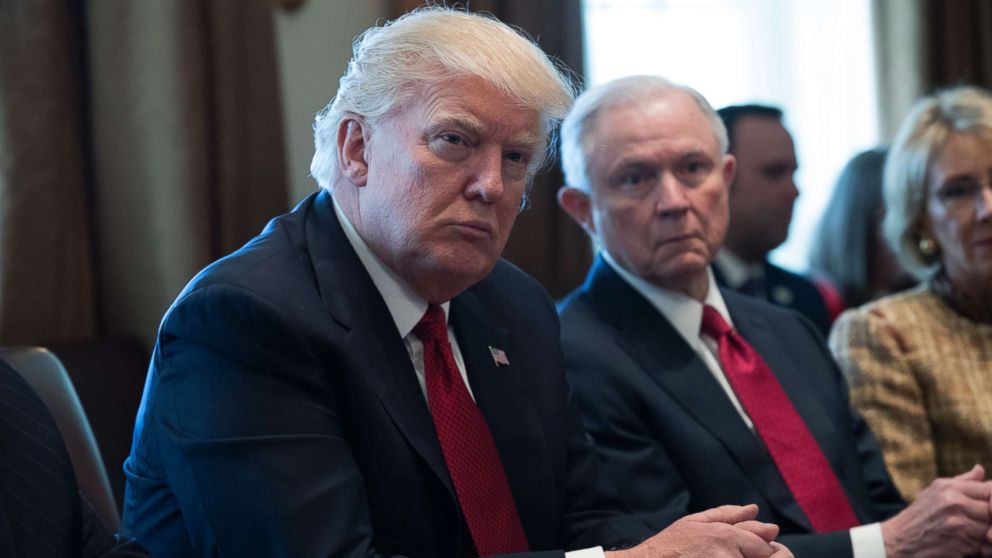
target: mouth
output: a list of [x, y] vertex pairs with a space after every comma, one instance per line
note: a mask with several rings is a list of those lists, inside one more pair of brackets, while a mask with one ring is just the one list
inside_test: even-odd
[[466, 221], [458, 221], [451, 224], [459, 234], [473, 238], [491, 238], [494, 234], [494, 230], [492, 225], [486, 221], [480, 220], [470, 220]]
[[667, 244], [671, 244], [693, 240], [700, 238], [697, 234], [687, 233], [685, 234], [677, 235], [664, 238], [663, 240], [659, 243], [663, 245]]

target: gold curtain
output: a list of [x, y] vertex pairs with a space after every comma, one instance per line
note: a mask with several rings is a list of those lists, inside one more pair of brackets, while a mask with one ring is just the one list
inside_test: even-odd
[[288, 202], [271, 3], [261, 0], [174, 0], [170, 2], [11, 0], [0, 3], [0, 209], [0, 343], [51, 343], [125, 336], [151, 341], [163, 312], [192, 274], [212, 260], [232, 250], [259, 231], [268, 218], [285, 210]]
[[[539, 174], [530, 193], [530, 207], [518, 217], [504, 253], [505, 257], [539, 280], [555, 298], [560, 297], [581, 283], [591, 262], [592, 252], [588, 237], [566, 214], [557, 207], [556, 194], [564, 180], [557, 162], [550, 171]], [[579, 76], [583, 67], [582, 50], [581, 5], [579, 0], [474, 0], [467, 5], [474, 12], [488, 12], [509, 24], [520, 28], [537, 39], [537, 43], [549, 54], [559, 59]], [[396, 17], [424, 3], [412, 0], [391, 0], [392, 16]]]

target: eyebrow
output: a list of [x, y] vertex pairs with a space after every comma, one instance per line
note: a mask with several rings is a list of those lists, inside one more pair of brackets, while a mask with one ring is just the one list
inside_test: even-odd
[[[446, 128], [462, 128], [478, 136], [486, 135], [488, 130], [485, 124], [475, 116], [466, 112], [441, 113], [427, 128], [428, 132], [432, 134]], [[541, 145], [540, 134], [533, 130], [523, 130], [512, 136], [507, 144], [517, 148], [537, 149]]]

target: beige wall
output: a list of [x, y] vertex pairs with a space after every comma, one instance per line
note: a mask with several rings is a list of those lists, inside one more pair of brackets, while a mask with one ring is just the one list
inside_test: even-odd
[[387, 15], [387, 0], [308, 0], [297, 10], [289, 13], [279, 12], [274, 20], [280, 70], [290, 195], [289, 205], [295, 204], [297, 200], [315, 189], [316, 185], [309, 176], [309, 165], [313, 152], [311, 125], [314, 114], [326, 105], [336, 90], [338, 80], [350, 60], [352, 39], [359, 33]]

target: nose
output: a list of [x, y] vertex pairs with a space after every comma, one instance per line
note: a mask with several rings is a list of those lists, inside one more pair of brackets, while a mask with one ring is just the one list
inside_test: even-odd
[[492, 152], [479, 154], [474, 172], [470, 175], [465, 194], [471, 199], [478, 199], [487, 203], [494, 203], [504, 194], [503, 159], [501, 151], [493, 150]]
[[992, 180], [985, 182], [979, 191], [978, 200], [979, 202], [977, 210], [977, 215], [980, 220], [987, 221], [992, 219]]
[[656, 213], [661, 217], [679, 217], [687, 213], [690, 206], [688, 198], [686, 194], [686, 186], [672, 174], [668, 172], [664, 172], [661, 176], [659, 191], [656, 203]]
[[794, 178], [790, 178], [789, 181], [790, 186], [789, 189], [789, 194], [792, 200], [798, 199], [800, 192]]

